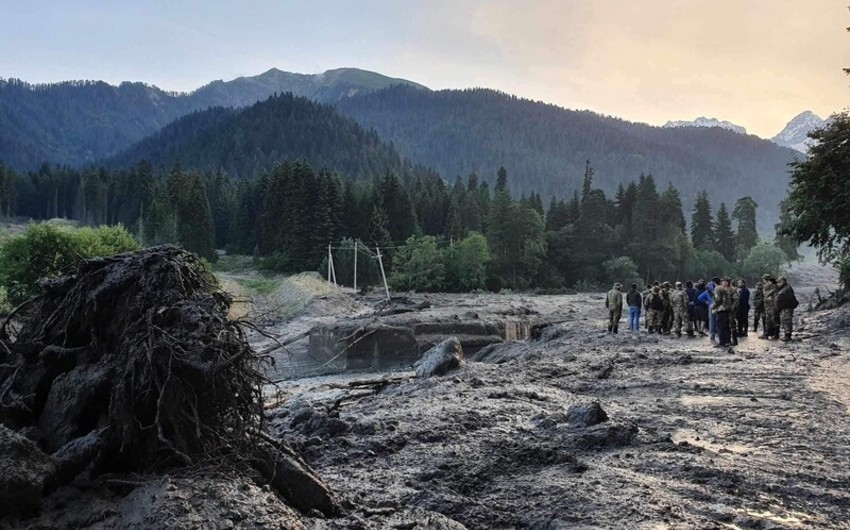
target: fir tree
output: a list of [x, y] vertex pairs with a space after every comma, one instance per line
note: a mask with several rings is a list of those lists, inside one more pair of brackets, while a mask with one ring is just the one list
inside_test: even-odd
[[714, 220], [711, 211], [711, 204], [707, 192], [704, 190], [697, 195], [691, 220], [691, 240], [695, 248], [700, 249], [711, 250], [715, 248]]
[[746, 258], [752, 248], [756, 246], [759, 241], [757, 229], [756, 213], [758, 206], [752, 198], [748, 196], [738, 199], [732, 213], [732, 219], [737, 222], [737, 228], [735, 237], [736, 245], [736, 254], [741, 261]]
[[735, 261], [735, 235], [732, 228], [732, 223], [726, 207], [725, 203], [721, 203], [717, 213], [717, 217], [714, 227], [714, 231], [715, 245], [716, 249], [725, 259], [731, 263]]

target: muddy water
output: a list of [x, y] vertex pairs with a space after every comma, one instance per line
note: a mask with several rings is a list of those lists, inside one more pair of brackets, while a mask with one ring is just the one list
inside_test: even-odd
[[[437, 512], [470, 528], [850, 528], [850, 416], [839, 383], [846, 380], [848, 351], [828, 340], [781, 343], [748, 337], [734, 351], [712, 348], [707, 340], [606, 333], [601, 296], [568, 297], [508, 298], [503, 305], [517, 303], [543, 314], [569, 315], [571, 320], [544, 334], [548, 340], [505, 344], [512, 351], [503, 364], [470, 363], [444, 377], [423, 381], [409, 380], [388, 384], [378, 391], [348, 390], [347, 383], [316, 380], [298, 382], [284, 391], [286, 404], [276, 411], [275, 427], [304, 451], [311, 464], [343, 495], [376, 511], [356, 513], [337, 521], [315, 521], [314, 528], [383, 528], [389, 514], [412, 508]], [[571, 420], [573, 407], [597, 401], [607, 413], [608, 421], [589, 426]], [[303, 419], [306, 406], [313, 409], [310, 421], [293, 424], [293, 413]], [[329, 414], [328, 409], [346, 395], [351, 396]], [[457, 304], [468, 308], [469, 300], [460, 297]]]

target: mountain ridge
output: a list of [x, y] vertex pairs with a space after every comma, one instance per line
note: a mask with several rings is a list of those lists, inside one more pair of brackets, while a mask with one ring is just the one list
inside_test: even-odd
[[338, 68], [318, 74], [295, 74], [273, 68], [259, 75], [209, 83], [191, 92], [169, 92], [150, 84], [127, 81], [114, 85], [101, 81], [67, 81], [59, 83], [31, 84], [16, 79], [0, 80], [0, 160], [13, 169], [24, 170], [34, 169], [44, 163], [75, 165], [91, 164], [113, 155], [161, 129], [178, 118], [194, 111], [216, 106], [244, 107], [265, 99], [274, 94], [287, 92], [325, 102], [337, 101], [351, 94], [360, 94], [401, 83], [425, 89], [422, 85], [370, 71], [352, 68]]
[[691, 121], [685, 120], [673, 120], [667, 121], [663, 127], [667, 128], [690, 127], [702, 127], [711, 128], [715, 127], [730, 130], [739, 134], [747, 134], [746, 128], [728, 121], [715, 118], [708, 118], [704, 116], [701, 116]]

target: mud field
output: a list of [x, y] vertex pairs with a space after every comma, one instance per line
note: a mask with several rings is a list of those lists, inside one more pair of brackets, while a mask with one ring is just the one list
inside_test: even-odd
[[[494, 337], [490, 345], [470, 349], [462, 365], [444, 375], [417, 379], [410, 370], [362, 371], [286, 379], [267, 389], [267, 410], [272, 432], [295, 447], [342, 500], [344, 515], [333, 520], [291, 509], [266, 487], [211, 469], [195, 469], [164, 477], [109, 477], [60, 489], [46, 500], [41, 516], [2, 524], [3, 528], [196, 528], [417, 529], [598, 528], [697, 529], [850, 528], [850, 307], [816, 313], [798, 312], [797, 340], [789, 344], [759, 340], [752, 334], [733, 350], [712, 348], [708, 340], [604, 332], [606, 317], [603, 295], [540, 296], [536, 295], [414, 295], [405, 303], [416, 310], [389, 315], [394, 326], [432, 321], [466, 330], [472, 323], [521, 322], [531, 338]], [[264, 330], [284, 339], [318, 326], [334, 326], [375, 317], [380, 296], [359, 297], [330, 289], [316, 293], [309, 278], [295, 280], [296, 288], [264, 297], [242, 291], [248, 313], [262, 309]], [[277, 375], [292, 376], [310, 354], [304, 340], [275, 353]], [[278, 299], [300, 312], [274, 313]], [[810, 292], [823, 278], [817, 275], [797, 292]], [[256, 335], [256, 349], [268, 348], [273, 339]]]
[[[747, 337], [734, 351], [712, 348], [708, 340], [605, 333], [602, 296], [578, 295], [525, 299], [534, 311], [557, 308], [571, 320], [546, 329], [538, 340], [503, 344], [489, 351], [490, 362], [469, 362], [443, 377], [397, 381], [374, 390], [345, 387], [354, 376], [293, 381], [282, 387], [287, 402], [272, 413], [279, 434], [291, 440], [330, 485], [359, 506], [372, 507], [341, 520], [313, 522], [315, 528], [387, 528], [392, 513], [414, 507], [436, 512], [470, 528], [850, 528], [850, 420], [846, 390], [848, 341], [830, 320], [838, 315], [803, 316], [799, 335], [811, 338], [787, 344]], [[358, 380], [388, 376], [360, 374]]]

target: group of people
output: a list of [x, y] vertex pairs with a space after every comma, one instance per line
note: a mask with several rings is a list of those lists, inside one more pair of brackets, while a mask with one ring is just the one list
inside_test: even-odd
[[674, 334], [680, 338], [684, 332], [688, 337], [707, 336], [718, 347], [729, 347], [737, 344], [738, 338], [748, 336], [750, 310], [754, 309], [752, 331], [756, 334], [761, 324], [762, 332], [760, 339], [791, 341], [793, 329], [793, 311], [799, 304], [792, 288], [784, 277], [775, 278], [766, 273], [755, 286], [755, 290], [752, 294], [743, 279], [734, 284], [730, 278], [713, 278], [709, 283], [702, 280], [672, 283], [656, 281], [647, 291], [640, 292], [634, 283], [624, 295], [621, 283], [616, 283], [606, 296], [605, 305], [609, 312], [608, 332], [617, 334], [624, 306], [628, 307], [628, 331], [635, 333], [640, 332], [640, 319], [642, 312], [647, 333]]

